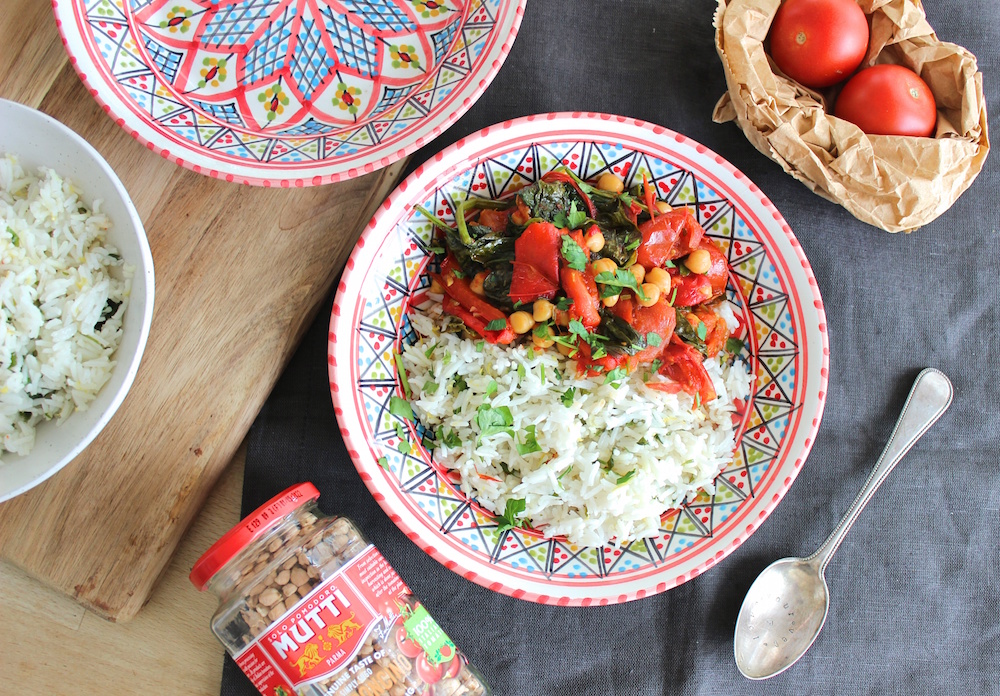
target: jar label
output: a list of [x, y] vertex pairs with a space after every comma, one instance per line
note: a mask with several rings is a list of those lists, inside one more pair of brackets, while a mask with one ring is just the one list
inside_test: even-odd
[[361, 694], [381, 680], [387, 682], [386, 688], [403, 681], [410, 668], [407, 657], [402, 654], [392, 658], [406, 664], [399, 665], [383, 661], [383, 668], [374, 663], [382, 654], [376, 648], [385, 642], [396, 623], [401, 623], [431, 667], [459, 657], [453, 643], [419, 603], [413, 603], [406, 585], [374, 546], [370, 546], [349, 561], [332, 576], [300, 600], [237, 655], [235, 661], [263, 695], [270, 696], [290, 696], [311, 684], [324, 694]]

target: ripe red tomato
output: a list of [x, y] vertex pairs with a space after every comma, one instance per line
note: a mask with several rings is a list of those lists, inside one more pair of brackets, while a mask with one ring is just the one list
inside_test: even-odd
[[867, 51], [869, 38], [869, 27], [864, 13], [854, 0], [786, 0], [778, 9], [769, 31], [771, 55], [777, 65], [786, 75], [808, 87], [823, 88], [844, 80], [859, 66]]
[[934, 135], [937, 115], [934, 96], [927, 84], [912, 70], [899, 65], [883, 64], [863, 70], [846, 83], [837, 99], [834, 115], [858, 125], [866, 134], [899, 135], [926, 137]]
[[445, 664], [433, 665], [427, 660], [426, 654], [422, 653], [415, 660], [416, 675], [426, 683], [431, 684], [437, 683], [443, 678], [445, 671]]

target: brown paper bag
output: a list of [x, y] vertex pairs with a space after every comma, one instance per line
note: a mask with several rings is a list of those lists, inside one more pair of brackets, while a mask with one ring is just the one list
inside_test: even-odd
[[819, 195], [840, 204], [859, 219], [891, 232], [911, 231], [935, 219], [953, 204], [980, 172], [989, 149], [986, 106], [975, 56], [962, 47], [937, 40], [918, 0], [857, 0], [870, 20], [870, 45], [862, 68], [879, 63], [899, 63], [916, 71], [931, 88], [938, 106], [937, 132], [934, 139], [864, 134], [857, 126], [827, 114], [827, 98], [837, 90], [815, 92], [784, 76], [765, 53], [764, 41], [781, 0], [720, 0], [715, 17], [716, 46], [724, 68], [728, 90], [715, 107], [713, 119], [720, 123], [735, 119], [752, 144]]

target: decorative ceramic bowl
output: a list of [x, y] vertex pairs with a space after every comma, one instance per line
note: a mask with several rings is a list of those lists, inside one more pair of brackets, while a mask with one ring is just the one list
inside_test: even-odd
[[121, 126], [152, 149], [192, 170], [233, 181], [266, 186], [319, 185], [370, 172], [401, 159], [438, 135], [470, 107], [495, 76], [515, 39], [525, 0], [53, 0], [55, 13], [65, 44], [83, 80]]
[[[493, 126], [459, 142], [424, 164], [399, 186], [368, 225], [350, 259], [334, 305], [329, 336], [330, 382], [337, 416], [359, 473], [385, 512], [419, 546], [449, 568], [490, 589], [537, 602], [565, 605], [613, 604], [664, 591], [697, 576], [725, 557], [754, 531], [782, 499], [806, 459], [822, 415], [827, 382], [828, 348], [823, 307], [809, 264], [790, 229], [772, 203], [738, 170], [702, 145], [662, 127], [620, 117], [580, 113], [532, 116]], [[405, 430], [411, 439], [411, 454], [401, 454], [389, 397], [401, 393], [392, 357], [401, 341], [413, 340], [407, 317], [411, 304], [430, 285], [425, 270], [431, 257], [432, 226], [414, 207], [420, 205], [449, 221], [459, 202], [471, 196], [497, 198], [537, 180], [543, 173], [565, 165], [587, 180], [611, 170], [630, 185], [646, 174], [662, 198], [675, 206], [690, 205], [708, 234], [727, 251], [731, 267], [728, 295], [745, 332], [744, 358], [755, 376], [752, 397], [738, 407], [739, 421], [734, 461], [716, 478], [716, 490], [664, 515], [658, 535], [619, 547], [584, 548], [519, 529], [500, 532], [492, 516], [466, 497], [420, 444], [418, 431]]]
[[0, 467], [0, 502], [26, 491], [59, 471], [85, 448], [107, 424], [124, 399], [136, 375], [150, 329], [154, 300], [154, 279], [153, 262], [142, 222], [126, 190], [110, 166], [96, 150], [72, 130], [45, 114], [15, 102], [0, 100], [0, 154], [15, 154], [25, 171], [35, 174], [39, 165], [53, 169], [82, 191], [82, 199], [90, 205], [96, 199], [103, 200], [102, 209], [111, 219], [112, 226], [107, 235], [108, 240], [135, 269], [129, 303], [124, 314], [122, 341], [113, 356], [116, 363], [110, 378], [86, 410], [73, 413], [62, 422], [41, 423], [36, 429], [36, 443], [29, 454], [20, 456], [5, 452]]

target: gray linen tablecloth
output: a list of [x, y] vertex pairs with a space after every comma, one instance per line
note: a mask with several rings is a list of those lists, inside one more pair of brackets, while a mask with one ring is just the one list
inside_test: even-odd
[[[354, 518], [500, 695], [666, 694], [1000, 694], [1000, 428], [997, 402], [1000, 251], [997, 247], [999, 160], [994, 154], [969, 191], [940, 219], [911, 235], [892, 235], [860, 223], [840, 207], [817, 197], [752, 148], [735, 125], [711, 122], [712, 107], [726, 86], [713, 43], [713, 0], [575, 2], [571, 0], [530, 0], [513, 50], [493, 84], [465, 116], [413, 160], [416, 164], [461, 137], [500, 121], [532, 113], [569, 110], [598, 111], [637, 117], [682, 132], [722, 155], [751, 178], [783, 213], [808, 255], [824, 298], [830, 337], [830, 382], [826, 411], [812, 454], [786, 497], [756, 533], [711, 571], [661, 595], [604, 608], [557, 608], [519, 601], [470, 583], [424, 554], [393, 525], [365, 489], [340, 439], [328, 388], [326, 346], [329, 306], [322, 312], [251, 430], [244, 491], [245, 513], [295, 481], [312, 480], [320, 488], [322, 509]], [[936, 366], [952, 378], [956, 394], [952, 407], [887, 480], [827, 569], [832, 608], [824, 630], [802, 661], [775, 679], [756, 684], [743, 678], [734, 665], [732, 640], [737, 611], [752, 580], [772, 559], [814, 551], [848, 507], [883, 447], [915, 375], [924, 366]], [[926, 0], [927, 16], [941, 39], [962, 44], [979, 57], [992, 122], [997, 123], [1000, 7], [995, 0]], [[250, 696], [254, 689], [227, 658], [222, 696]]]

